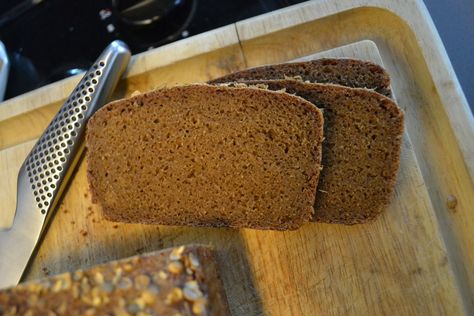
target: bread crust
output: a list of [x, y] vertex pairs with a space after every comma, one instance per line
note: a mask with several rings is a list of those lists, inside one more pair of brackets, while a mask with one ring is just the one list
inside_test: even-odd
[[0, 292], [0, 314], [11, 315], [110, 315], [119, 315], [143, 313], [152, 315], [231, 315], [212, 249], [201, 245], [188, 245], [164, 250], [111, 262], [86, 269], [28, 282]]
[[378, 65], [368, 61], [345, 58], [324, 58], [307, 61], [277, 64], [261, 66], [232, 73], [209, 81], [212, 84], [230, 82], [239, 82], [249, 80], [263, 80], [296, 78], [315, 83], [329, 83], [358, 88], [364, 88], [375, 91], [388, 97], [392, 97], [390, 86], [390, 78], [385, 69]]

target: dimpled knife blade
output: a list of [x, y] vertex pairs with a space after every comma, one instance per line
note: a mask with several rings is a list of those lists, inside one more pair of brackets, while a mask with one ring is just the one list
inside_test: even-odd
[[87, 121], [96, 111], [106, 103], [118, 82], [130, 59], [130, 52], [126, 44], [120, 41], [114, 41], [105, 49], [93, 65], [85, 74], [73, 92], [66, 101], [35, 145], [20, 168], [17, 183], [17, 201], [16, 210], [12, 226], [6, 230], [0, 232], [0, 289], [16, 285], [20, 280], [30, 260], [67, 181], [80, 157], [83, 147], [83, 140]]

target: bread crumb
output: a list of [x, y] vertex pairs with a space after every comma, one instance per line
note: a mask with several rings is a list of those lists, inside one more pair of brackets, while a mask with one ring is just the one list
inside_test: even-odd
[[86, 215], [86, 218], [88, 218], [94, 214], [94, 213], [91, 206], [90, 206], [87, 208], [88, 212]]
[[449, 194], [446, 200], [446, 204], [449, 210], [453, 211], [451, 212], [456, 212], [457, 200], [456, 196]]
[[131, 97], [134, 97], [141, 94], [142, 93], [138, 90], [136, 90], [131, 93]]
[[45, 267], [42, 268], [43, 273], [45, 276], [49, 276], [50, 274], [49, 270]]

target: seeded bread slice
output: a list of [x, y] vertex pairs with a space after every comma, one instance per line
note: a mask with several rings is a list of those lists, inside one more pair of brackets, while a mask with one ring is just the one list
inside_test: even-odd
[[101, 205], [106, 219], [125, 222], [172, 225], [250, 227], [251, 228], [284, 230], [297, 228], [312, 217], [320, 166], [323, 120], [321, 111], [304, 99], [284, 93], [251, 88], [234, 88], [205, 85], [190, 85], [159, 90], [110, 103], [95, 113], [88, 124], [86, 140], [87, 146], [88, 177], [94, 201]]
[[377, 93], [364, 89], [349, 88], [336, 85], [308, 83], [294, 80], [260, 80], [244, 82], [247, 85], [259, 85], [272, 90], [285, 89], [286, 92], [300, 96], [322, 109], [325, 121], [322, 165], [315, 208], [314, 220], [329, 223], [354, 224], [367, 222], [376, 218], [390, 201], [400, 162], [400, 152], [403, 129], [403, 112], [392, 100]]
[[347, 59], [341, 58], [337, 59], [333, 58], [326, 58], [308, 61], [269, 65], [249, 69], [232, 73], [208, 82], [212, 84], [230, 82], [237, 82], [249, 80], [258, 80], [287, 79], [287, 77], [297, 77], [303, 80], [318, 83], [329, 83], [358, 88], [365, 88], [373, 90], [386, 96], [391, 97], [390, 82], [390, 78], [387, 72], [380, 66], [370, 62], [352, 59]]
[[165, 250], [108, 263], [90, 268], [35, 281], [28, 282], [0, 292], [0, 315], [146, 315], [230, 315], [223, 286], [220, 279], [212, 250], [203, 246], [192, 245]]

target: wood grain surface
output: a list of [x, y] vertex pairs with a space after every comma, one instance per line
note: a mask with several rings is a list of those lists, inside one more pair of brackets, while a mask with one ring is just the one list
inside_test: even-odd
[[[406, 112], [406, 133], [404, 138], [400, 171], [393, 200], [387, 211], [376, 221], [367, 225], [345, 226], [311, 223], [293, 232], [217, 229], [201, 229], [121, 224], [104, 221], [97, 206], [92, 204], [86, 179], [85, 160], [80, 163], [25, 278], [29, 279], [66, 271], [169, 246], [192, 242], [208, 243], [215, 246], [229, 301], [233, 315], [336, 315], [359, 314], [440, 315], [473, 314], [474, 262], [473, 207], [474, 203], [472, 131], [474, 124], [442, 46], [421, 2], [405, 1], [334, 1], [326, 0], [307, 3], [242, 22], [135, 56], [114, 97], [123, 97], [137, 90], [145, 91], [160, 86], [204, 81], [244, 67], [317, 56], [354, 57], [383, 63], [391, 74], [396, 98]], [[75, 77], [11, 100], [0, 106], [0, 226], [8, 226], [14, 211], [16, 174], [24, 158], [79, 78]], [[457, 204], [445, 203], [456, 198]], [[331, 50], [318, 55], [314, 54], [327, 49]]]

